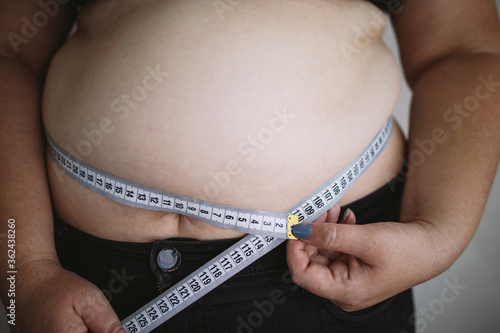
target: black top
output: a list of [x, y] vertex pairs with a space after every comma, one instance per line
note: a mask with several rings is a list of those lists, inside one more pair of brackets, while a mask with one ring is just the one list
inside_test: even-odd
[[375, 5], [382, 10], [387, 11], [391, 10], [395, 10], [399, 5], [400, 1], [396, 0], [368, 0], [371, 2]]
[[[392, 8], [393, 9], [397, 8], [398, 5], [400, 1], [396, 0], [368, 0], [382, 10], [387, 11]], [[93, 1], [91, 0], [77, 0], [76, 3], [81, 6], [85, 5], [87, 3]]]

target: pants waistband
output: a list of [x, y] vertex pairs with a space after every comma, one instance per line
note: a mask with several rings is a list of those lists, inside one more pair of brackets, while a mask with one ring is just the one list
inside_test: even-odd
[[[206, 241], [199, 241], [194, 239], [178, 238], [173, 238], [146, 243], [123, 242], [103, 239], [83, 232], [69, 225], [61, 220], [56, 220], [56, 247], [71, 247], [73, 260], [90, 260], [97, 264], [101, 263], [105, 267], [110, 265], [105, 262], [110, 258], [117, 262], [135, 262], [137, 269], [143, 272], [153, 272], [160, 284], [164, 285], [172, 283], [194, 270], [235, 243], [240, 238]], [[364, 224], [372, 222], [389, 221], [397, 221], [399, 217], [399, 208], [403, 187], [403, 182], [394, 180], [362, 198], [342, 207], [341, 216], [346, 209], [350, 208], [355, 212], [357, 219], [357, 224]], [[175, 248], [181, 255], [182, 269], [169, 273], [165, 273], [159, 268], [155, 258], [163, 248]], [[286, 267], [286, 263], [283, 259], [285, 255], [285, 248], [284, 244], [241, 272], [243, 275], [256, 269], [267, 269], [278, 266]]]

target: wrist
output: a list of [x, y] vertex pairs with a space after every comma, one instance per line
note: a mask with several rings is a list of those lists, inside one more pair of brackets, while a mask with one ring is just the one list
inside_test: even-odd
[[16, 266], [14, 270], [5, 270], [1, 272], [1, 293], [0, 297], [3, 303], [9, 302], [12, 297], [9, 294], [22, 292], [27, 290], [54, 272], [63, 269], [56, 257], [56, 259], [51, 259], [37, 258], [23, 263], [23, 264]]
[[419, 226], [422, 231], [423, 244], [419, 245], [417, 251], [419, 251], [421, 260], [426, 263], [425, 275], [422, 282], [430, 279], [444, 272], [455, 262], [465, 249], [470, 239], [470, 235], [459, 228], [454, 228], [454, 230], [449, 230], [442, 225], [423, 220], [415, 220], [410, 222]]

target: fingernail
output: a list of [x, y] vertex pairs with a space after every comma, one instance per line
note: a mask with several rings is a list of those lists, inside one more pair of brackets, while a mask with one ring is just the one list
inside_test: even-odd
[[344, 213], [342, 219], [343, 221], [347, 221], [347, 220], [352, 212], [352, 211], [349, 207]]
[[293, 235], [298, 238], [301, 239], [305, 239], [309, 238], [312, 228], [312, 226], [307, 224], [296, 224], [291, 230]]

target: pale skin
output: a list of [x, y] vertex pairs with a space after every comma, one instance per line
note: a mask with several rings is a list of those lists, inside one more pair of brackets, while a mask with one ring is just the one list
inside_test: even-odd
[[[409, 153], [417, 149], [416, 140], [431, 138], [434, 128], [443, 128], [448, 139], [408, 176], [404, 192], [400, 223], [385, 221], [369, 225], [355, 225], [355, 212], [342, 224], [329, 223], [337, 220], [339, 206], [335, 207], [315, 223], [309, 240], [288, 242], [288, 263], [295, 282], [308, 290], [331, 300], [347, 311], [365, 308], [435, 276], [449, 267], [464, 250], [477, 227], [497, 168], [500, 152], [500, 114], [498, 110], [500, 95], [497, 89], [481, 102], [479, 109], [464, 118], [458, 130], [442, 120], [444, 111], [473, 93], [479, 75], [500, 81], [500, 29], [494, 1], [447, 0], [438, 2], [423, 0], [402, 2], [404, 10], [392, 17], [399, 42], [405, 74], [414, 95], [411, 110]], [[16, 220], [29, 222], [17, 228], [17, 322], [17, 332], [43, 331], [48, 332], [124, 332], [115, 314], [97, 287], [60, 267], [53, 245], [52, 228], [53, 219], [45, 173], [43, 148], [38, 106], [40, 102], [40, 83], [49, 60], [64, 38], [74, 15], [74, 9], [68, 8], [66, 13], [53, 19], [20, 54], [16, 55], [3, 40], [0, 49], [0, 77], [3, 108], [0, 129], [3, 141], [10, 142], [0, 150], [2, 195], [1, 205], [2, 221], [15, 216]], [[1, 1], [0, 13], [13, 17], [32, 16], [37, 9], [36, 2]], [[1, 17], [2, 31], [11, 31], [16, 22]], [[7, 270], [1, 260], [2, 275]], [[6, 302], [5, 289], [1, 295]], [[6, 252], [2, 241], [2, 254]]]

